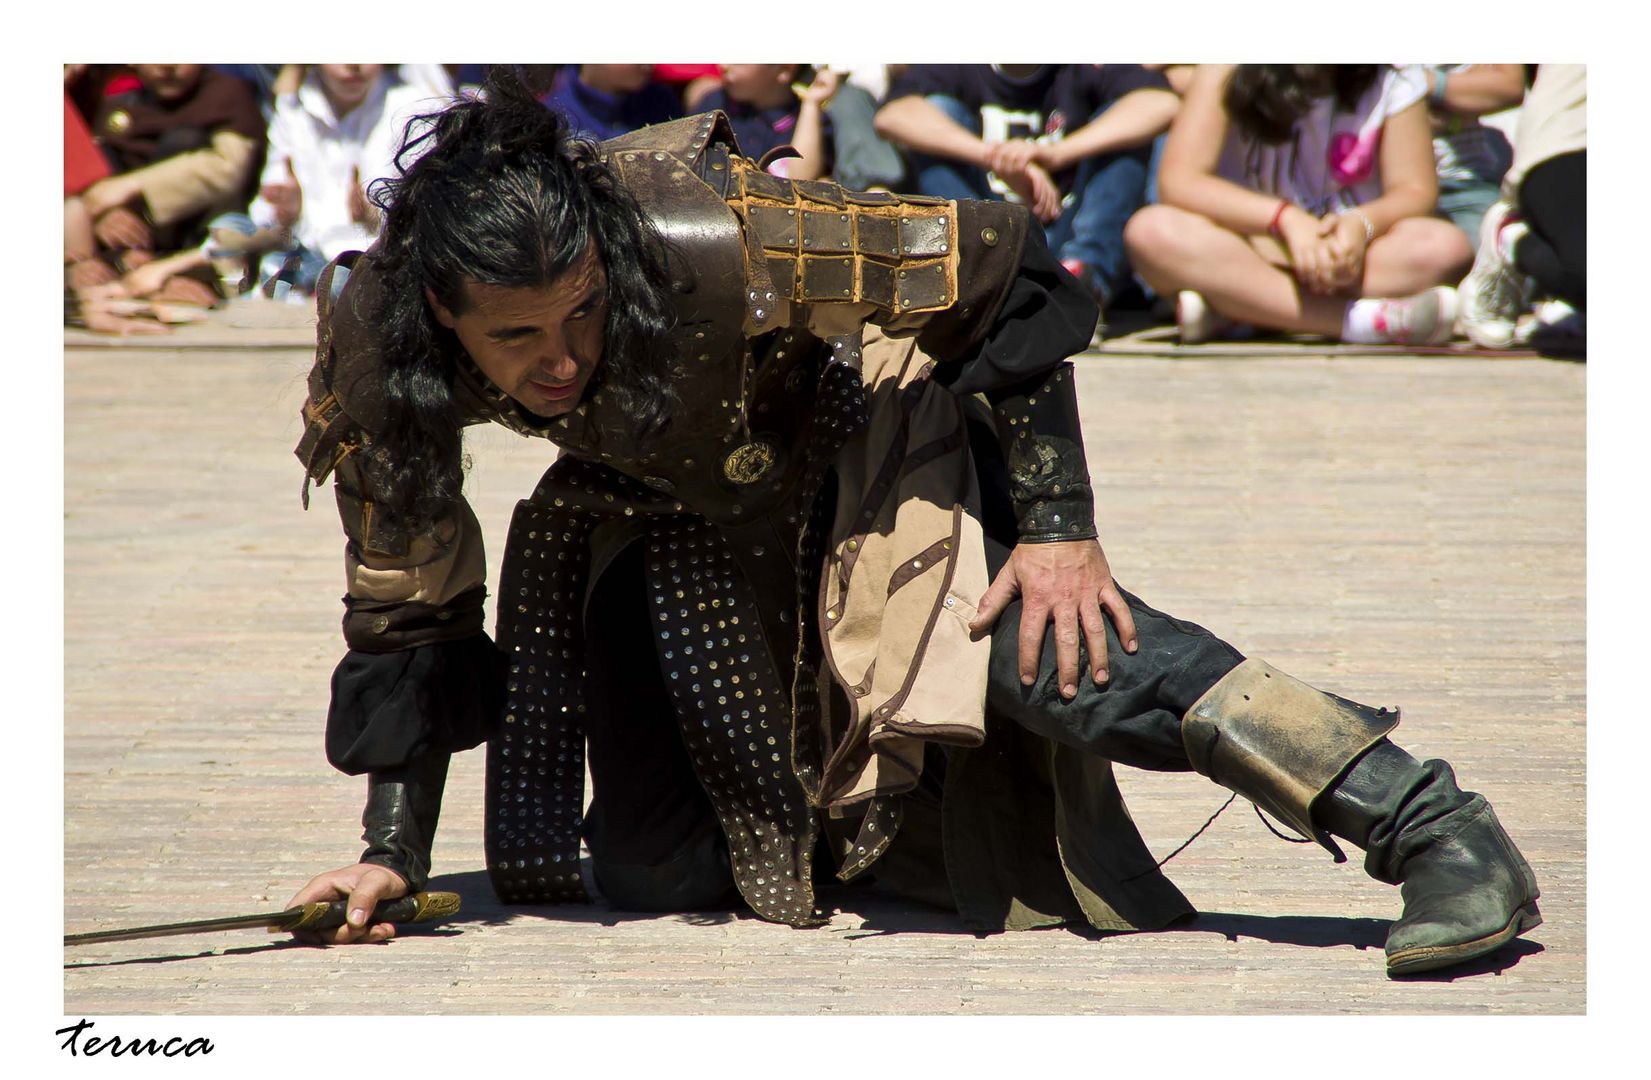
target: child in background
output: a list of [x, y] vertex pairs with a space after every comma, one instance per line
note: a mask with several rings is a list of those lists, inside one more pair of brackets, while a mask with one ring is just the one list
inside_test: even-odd
[[246, 214], [224, 215], [213, 222], [214, 242], [220, 250], [240, 248], [265, 252], [258, 279], [271, 285], [270, 293], [312, 293], [322, 268], [342, 252], [369, 247], [379, 232], [380, 212], [366, 196], [372, 181], [397, 175], [393, 156], [409, 121], [421, 111], [441, 105], [379, 64], [312, 64], [295, 94], [280, 97], [268, 132], [268, 154], [259, 192]]
[[1440, 344], [1450, 339], [1456, 312], [1456, 292], [1440, 283], [1457, 281], [1473, 255], [1461, 229], [1432, 215], [1439, 196], [1421, 71], [1378, 65], [1202, 65], [1196, 72], [1169, 135], [1159, 173], [1160, 205], [1146, 207], [1131, 219], [1124, 235], [1136, 271], [1161, 295], [1178, 295], [1177, 316], [1183, 341], [1190, 343], [1229, 333], [1236, 322], [1360, 343]]
[[[212, 215], [245, 203], [262, 149], [263, 122], [252, 92], [243, 81], [193, 64], [138, 64], [128, 73], [117, 70], [90, 73], [77, 96], [93, 101], [89, 127], [112, 172], [80, 192], [78, 205], [92, 222], [96, 248], [93, 258], [77, 259], [77, 285], [95, 284], [158, 262], [172, 270], [149, 291], [165, 299], [209, 308], [220, 299], [205, 263], [182, 267], [167, 257], [188, 252], [205, 239]], [[151, 269], [144, 278], [163, 277]]]
[[680, 102], [674, 90], [654, 79], [654, 64], [587, 64], [565, 66], [556, 72], [550, 90], [540, 98], [542, 102], [565, 117], [575, 133], [600, 141], [611, 139], [649, 125], [668, 121], [682, 115]]
[[[769, 171], [798, 180], [817, 180], [829, 174], [832, 163], [832, 129], [824, 107], [836, 91], [840, 76], [827, 67], [814, 72], [804, 64], [734, 64], [722, 66], [722, 87], [703, 97], [698, 107], [700, 111], [722, 110], [728, 114], [742, 154], [758, 160], [777, 147], [790, 144], [800, 156], [773, 161]], [[807, 79], [806, 89], [794, 90], [793, 85]]]

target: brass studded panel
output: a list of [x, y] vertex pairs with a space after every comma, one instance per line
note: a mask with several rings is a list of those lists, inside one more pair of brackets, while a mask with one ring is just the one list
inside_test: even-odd
[[815, 832], [814, 813], [792, 769], [787, 695], [761, 631], [756, 598], [719, 531], [699, 517], [682, 515], [660, 518], [650, 529], [645, 559], [647, 591], [658, 656], [698, 778], [708, 794], [727, 839], [736, 884], [751, 909], [764, 918], [797, 926], [818, 926], [826, 920], [815, 911], [811, 876]]
[[957, 213], [955, 204], [940, 200], [847, 191], [829, 182], [792, 181], [760, 171], [751, 162], [736, 158], [730, 164], [734, 174], [727, 190], [728, 203], [745, 224], [750, 238], [748, 281], [772, 280], [776, 293], [786, 301], [806, 303], [870, 303], [890, 314], [914, 314], [947, 309], [958, 297]]
[[496, 639], [510, 663], [504, 721], [488, 745], [485, 804], [485, 844], [489, 876], [501, 902], [588, 902], [580, 877], [579, 854], [583, 806], [584, 755], [583, 722], [584, 647], [580, 611], [587, 571], [589, 530], [597, 519], [568, 507], [546, 506], [523, 500], [514, 514], [500, 577]]

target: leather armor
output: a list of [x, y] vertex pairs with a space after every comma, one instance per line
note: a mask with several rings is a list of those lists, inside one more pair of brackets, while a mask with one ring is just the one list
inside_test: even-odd
[[[674, 700], [694, 765], [727, 835], [736, 884], [758, 914], [795, 925], [815, 924], [811, 875], [824, 681], [801, 647], [816, 631], [822, 528], [815, 502], [837, 452], [866, 420], [857, 365], [861, 326], [872, 320], [892, 334], [913, 334], [931, 356], [957, 356], [986, 336], [1021, 259], [1029, 218], [1017, 207], [845, 191], [836, 185], [773, 178], [739, 155], [724, 116], [715, 113], [648, 128], [603, 144], [603, 159], [621, 176], [663, 240], [679, 318], [667, 345], [678, 398], [665, 436], [643, 437], [596, 376], [587, 398], [550, 421], [526, 413], [461, 353], [454, 388], [466, 422], [496, 421], [522, 434], [546, 437], [566, 451], [517, 510], [506, 544], [498, 592], [497, 642], [510, 664], [503, 722], [488, 746], [487, 844], [489, 873], [500, 898], [512, 902], [582, 899], [577, 867], [583, 805], [582, 600], [611, 558], [629, 542], [646, 543], [650, 613], [661, 670], [675, 675]], [[367, 482], [380, 413], [373, 311], [380, 302], [369, 253], [355, 269], [334, 315], [325, 308], [299, 455], [310, 481], [335, 473], [351, 542], [366, 551], [403, 556], [413, 540], [373, 511]], [[420, 611], [408, 643], [441, 639], [440, 612]], [[868, 815], [886, 834], [861, 864], [885, 848], [899, 822], [878, 804]]]

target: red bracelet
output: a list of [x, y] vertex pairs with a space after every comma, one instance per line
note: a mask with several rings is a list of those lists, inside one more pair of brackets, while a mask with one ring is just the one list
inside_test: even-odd
[[1268, 226], [1268, 233], [1276, 237], [1279, 235], [1279, 226], [1283, 213], [1293, 205], [1288, 199], [1283, 199], [1273, 214]]

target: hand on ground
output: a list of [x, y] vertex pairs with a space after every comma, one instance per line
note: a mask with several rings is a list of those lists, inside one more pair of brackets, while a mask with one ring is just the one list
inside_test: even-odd
[[288, 908], [311, 902], [347, 900], [347, 923], [333, 930], [293, 932], [295, 938], [306, 943], [320, 945], [383, 942], [395, 936], [395, 926], [388, 923], [368, 925], [367, 921], [379, 902], [404, 896], [408, 894], [407, 881], [395, 872], [375, 864], [358, 863], [318, 875], [297, 892], [288, 903]]

